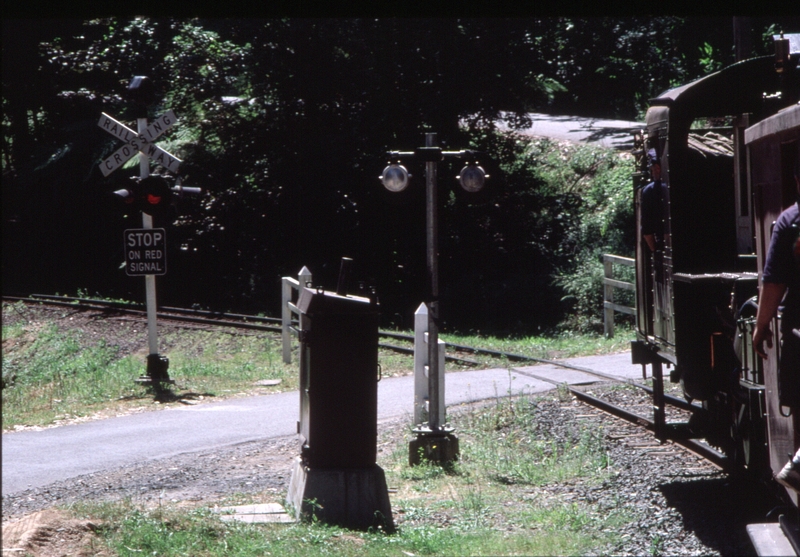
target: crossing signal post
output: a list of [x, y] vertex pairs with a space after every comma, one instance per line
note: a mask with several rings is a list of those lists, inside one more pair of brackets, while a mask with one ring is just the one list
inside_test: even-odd
[[[162, 266], [157, 262], [166, 252], [166, 235], [164, 229], [153, 229], [154, 218], [164, 221], [168, 217], [174, 193], [200, 193], [200, 188], [183, 188], [178, 177], [176, 186], [171, 186], [163, 175], [150, 175], [151, 161], [177, 176], [181, 161], [154, 143], [156, 139], [173, 126], [178, 119], [170, 109], [148, 124], [147, 109], [155, 100], [155, 87], [147, 76], [135, 76], [128, 85], [127, 95], [134, 105], [137, 117], [137, 127], [135, 131], [103, 112], [98, 123], [100, 128], [124, 142], [123, 146], [100, 163], [100, 169], [105, 177], [139, 154], [139, 178], [129, 186], [113, 192], [132, 213], [142, 212], [142, 229], [125, 231], [126, 269], [131, 274], [145, 276], [149, 352], [146, 375], [139, 380], [160, 389], [163, 383], [175, 383], [168, 376], [168, 359], [158, 352], [155, 275], [167, 272], [165, 258]], [[144, 256], [127, 243], [137, 238], [145, 243], [149, 240], [154, 246], [145, 246]], [[129, 255], [139, 260], [132, 262], [128, 261]]]
[[438, 264], [438, 236], [437, 173], [438, 163], [448, 158], [462, 160], [467, 163], [458, 176], [462, 188], [471, 193], [481, 191], [488, 176], [477, 161], [482, 154], [472, 150], [444, 151], [436, 145], [436, 133], [426, 133], [425, 146], [409, 152], [392, 151], [387, 154], [389, 164], [384, 170], [380, 179], [385, 188], [392, 192], [401, 192], [409, 186], [411, 176], [402, 162], [417, 160], [425, 163], [426, 186], [426, 215], [428, 284], [427, 305], [428, 324], [427, 328], [428, 344], [428, 423], [417, 424], [413, 431], [418, 435], [409, 444], [409, 461], [412, 465], [420, 463], [422, 459], [447, 464], [458, 457], [458, 441], [453, 429], [446, 424], [444, 418], [444, 386], [440, 381], [438, 347], [439, 313]]

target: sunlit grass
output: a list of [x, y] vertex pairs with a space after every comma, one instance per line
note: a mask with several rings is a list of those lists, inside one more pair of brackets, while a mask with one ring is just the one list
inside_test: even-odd
[[618, 326], [614, 337], [610, 339], [600, 335], [570, 334], [564, 333], [554, 336], [506, 337], [499, 337], [479, 335], [456, 335], [443, 333], [439, 336], [448, 343], [483, 348], [508, 353], [543, 359], [561, 359], [582, 356], [608, 354], [629, 350], [630, 341], [634, 338], [632, 329]]
[[[522, 397], [456, 413], [451, 417], [461, 442], [461, 459], [447, 469], [430, 463], [410, 468], [407, 460], [410, 431], [393, 437], [393, 449], [380, 454], [379, 461], [392, 488], [391, 502], [397, 531], [392, 535], [381, 531], [357, 531], [316, 523], [250, 525], [224, 522], [211, 509], [212, 503], [190, 508], [173, 504], [148, 509], [129, 500], [116, 503], [83, 503], [71, 506], [71, 513], [103, 523], [100, 543], [117, 556], [153, 555], [166, 556], [180, 555], [253, 557], [266, 555], [307, 556], [327, 555], [356, 556], [566, 555], [601, 554], [614, 543], [617, 529], [631, 519], [625, 506], [599, 511], [583, 502], [542, 495], [539, 488], [578, 481], [599, 482], [606, 477], [609, 465], [595, 431], [588, 433], [576, 423], [574, 435], [558, 441], [546, 438], [547, 432], [537, 431], [537, 399]], [[282, 502], [274, 493], [243, 495], [239, 504]], [[502, 462], [515, 463], [504, 468]]]
[[[96, 415], [111, 416], [145, 406], [155, 408], [153, 394], [135, 380], [146, 373], [146, 351], [128, 355], [103, 339], [89, 338], [80, 329], [59, 329], [54, 322], [20, 322], [3, 327], [3, 429], [7, 430], [19, 426], [45, 426], [61, 420]], [[277, 334], [213, 330], [176, 329], [160, 335], [159, 342], [169, 360], [169, 376], [176, 381], [170, 388], [174, 401], [184, 397], [222, 397], [261, 394], [298, 389], [297, 339], [293, 339], [293, 356], [290, 365], [283, 362], [280, 339]], [[620, 330], [614, 339], [583, 335], [550, 337], [503, 338], [477, 335], [469, 336], [441, 334], [445, 342], [546, 359], [615, 352], [627, 349], [631, 331]], [[382, 378], [413, 374], [413, 355], [380, 347], [378, 356]], [[446, 370], [453, 371], [517, 365], [506, 359], [477, 354], [461, 353], [451, 346], [447, 353], [469, 359], [472, 363], [448, 362]], [[388, 337], [382, 343], [413, 348], [413, 342]], [[15, 311], [15, 305], [6, 304], [3, 311]]]

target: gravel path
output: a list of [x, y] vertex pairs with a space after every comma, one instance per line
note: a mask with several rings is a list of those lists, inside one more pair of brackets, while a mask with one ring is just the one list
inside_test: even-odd
[[[576, 426], [604, 430], [604, 440], [614, 473], [601, 485], [565, 483], [536, 488], [538, 497], [552, 497], [567, 501], [583, 501], [595, 505], [598, 511], [626, 508], [637, 517], [624, 528], [620, 546], [600, 549], [601, 553], [620, 555], [753, 555], [754, 551], [746, 535], [746, 523], [765, 521], [766, 514], [778, 504], [763, 487], [746, 480], [729, 477], [707, 462], [675, 445], [658, 443], [649, 433], [574, 400], [562, 402], [553, 394], [544, 396], [536, 410], [538, 434], [553, 439], [574, 435]], [[81, 500], [102, 501], [128, 499], [135, 504], [153, 506], [166, 501], [212, 506], [233, 494], [274, 494], [274, 500], [281, 501], [287, 491], [291, 473], [291, 461], [299, 453], [299, 438], [292, 436], [137, 464], [3, 497], [2, 509], [4, 523], [36, 511]], [[407, 430], [405, 420], [397, 419], [380, 423], [379, 461], [401, 441]], [[452, 417], [470, 406], [449, 409]]]

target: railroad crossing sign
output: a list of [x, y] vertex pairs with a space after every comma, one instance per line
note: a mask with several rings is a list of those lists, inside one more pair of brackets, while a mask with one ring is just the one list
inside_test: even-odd
[[166, 248], [165, 229], [160, 228], [156, 229], [129, 229], [124, 231], [124, 239], [126, 263], [126, 273], [131, 276], [162, 275], [166, 274]]
[[178, 119], [172, 110], [169, 110], [147, 126], [143, 133], [138, 133], [103, 112], [97, 125], [108, 132], [126, 143], [109, 157], [100, 163], [101, 173], [106, 177], [124, 164], [136, 154], [141, 153], [156, 163], [176, 174], [182, 161], [172, 155], [152, 142], [173, 126]]

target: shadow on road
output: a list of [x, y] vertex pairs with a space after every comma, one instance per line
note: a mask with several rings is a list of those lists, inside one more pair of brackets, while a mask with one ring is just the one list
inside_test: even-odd
[[172, 403], [176, 402], [186, 404], [190, 404], [194, 401], [206, 398], [211, 398], [217, 396], [211, 393], [200, 393], [188, 392], [182, 393], [173, 391], [171, 388], [160, 387], [148, 387], [148, 393], [153, 395], [155, 401], [162, 403]]

